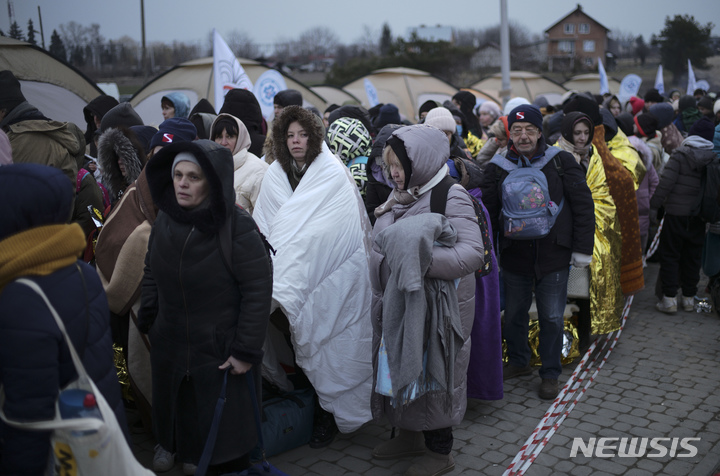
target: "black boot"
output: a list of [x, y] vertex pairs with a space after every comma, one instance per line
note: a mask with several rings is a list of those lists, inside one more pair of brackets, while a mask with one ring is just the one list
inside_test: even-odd
[[338, 431], [333, 414], [330, 413], [321, 408], [319, 404], [316, 405], [314, 422], [312, 436], [309, 445], [312, 448], [321, 448], [330, 445]]

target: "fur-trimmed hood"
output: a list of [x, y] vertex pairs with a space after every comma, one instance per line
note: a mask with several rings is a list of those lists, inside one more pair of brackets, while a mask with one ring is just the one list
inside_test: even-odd
[[[168, 145], [151, 158], [146, 167], [146, 174], [153, 200], [161, 211], [167, 214], [175, 221], [194, 225], [203, 233], [214, 234], [218, 232], [233, 211], [235, 200], [235, 191], [233, 187], [233, 157], [228, 149], [210, 140], [199, 140], [192, 142], [181, 142]], [[191, 210], [186, 210], [177, 203], [171, 171], [175, 156], [181, 152], [190, 152], [195, 156], [209, 184], [208, 206], [201, 206]]]
[[287, 141], [283, 139], [287, 136], [288, 129], [291, 123], [298, 122], [308, 134], [308, 150], [306, 158], [306, 163], [308, 167], [312, 162], [322, 151], [322, 145], [324, 138], [323, 124], [319, 118], [311, 112], [299, 106], [288, 106], [283, 109], [281, 114], [273, 123], [272, 135], [274, 139], [273, 152], [275, 160], [279, 162], [286, 173], [290, 172], [293, 159], [291, 154], [287, 147]]
[[[134, 133], [128, 129], [122, 128], [111, 128], [103, 132], [98, 141], [98, 165], [101, 170], [102, 182], [107, 189], [112, 202], [120, 198], [125, 189], [137, 179], [145, 163], [142, 146], [135, 137]], [[122, 157], [125, 165], [126, 177], [122, 173], [117, 161]]]

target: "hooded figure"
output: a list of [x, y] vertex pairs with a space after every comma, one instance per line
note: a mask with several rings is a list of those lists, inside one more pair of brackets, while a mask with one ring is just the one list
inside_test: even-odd
[[11, 145], [14, 163], [33, 163], [47, 165], [62, 170], [72, 183], [75, 183], [79, 166], [84, 160], [85, 143], [80, 132], [79, 137], [74, 131], [78, 128], [74, 124], [55, 121], [46, 117], [34, 106], [27, 102], [22, 92], [20, 83], [11, 71], [0, 71], [0, 110], [5, 110], [5, 114], [0, 121], [0, 128], [6, 133]]
[[273, 136], [282, 139], [274, 142], [275, 160], [265, 174], [253, 217], [262, 233], [277, 251], [274, 257], [273, 309], [279, 309], [287, 319], [297, 362], [318, 394], [320, 406], [331, 415], [316, 411], [321, 420], [316, 422], [310, 445], [318, 447], [331, 441], [337, 430], [332, 428], [333, 418], [341, 432], [351, 432], [372, 418], [368, 398], [372, 385], [370, 307], [370, 287], [367, 264], [371, 228], [358, 190], [347, 168], [330, 151], [324, 141], [322, 121], [312, 113], [298, 106], [287, 106], [273, 124]]
[[712, 139], [714, 132], [713, 123], [707, 118], [702, 118], [693, 125], [681, 146], [674, 150], [663, 171], [658, 185], [650, 201], [651, 209], [665, 208], [664, 222], [660, 237], [660, 266], [659, 281], [661, 293], [657, 295], [659, 301], [655, 307], [662, 312], [673, 313], [677, 311], [678, 304], [677, 300], [678, 288], [682, 291], [682, 305], [685, 311], [694, 312], [694, 299], [697, 289], [706, 224], [700, 217], [695, 215], [695, 208], [704, 170], [712, 161], [717, 159], [713, 149]]
[[[272, 284], [271, 265], [261, 237], [250, 215], [236, 206], [232, 177], [232, 157], [229, 150], [210, 140], [174, 143], [165, 147], [154, 156], [146, 168], [147, 179], [153, 199], [159, 209], [149, 240], [142, 286], [142, 302], [138, 317], [138, 328], [148, 335], [151, 344], [153, 417], [154, 433], [160, 446], [153, 463], [171, 463], [153, 465], [156, 471], [167, 471], [172, 465], [172, 452], [184, 463], [185, 475], [198, 463], [213, 420], [214, 410], [223, 381], [224, 369], [232, 367], [227, 379], [227, 398], [210, 464], [215, 465], [247, 457], [238, 465], [247, 466], [249, 453], [257, 442], [252, 405], [246, 379], [241, 374], [254, 367], [253, 377], [260, 383], [259, 368], [270, 309]], [[228, 248], [222, 247], [223, 237], [227, 237]]]
[[174, 115], [166, 116], [164, 111], [163, 115], [166, 119], [174, 117], [187, 119], [190, 111], [190, 100], [184, 93], [178, 92], [171, 92], [161, 98], [161, 102], [164, 110], [166, 105], [174, 108]]
[[250, 136], [251, 144], [248, 150], [256, 156], [261, 157], [266, 137], [264, 130], [264, 120], [261, 108], [254, 94], [250, 91], [243, 89], [233, 89], [226, 94], [225, 100], [218, 114], [226, 113], [238, 118], [246, 127]]
[[[634, 174], [611, 152], [606, 141], [606, 134], [613, 138], [617, 128], [617, 123], [610, 112], [602, 108], [603, 114], [594, 100], [578, 94], [564, 106], [564, 113], [578, 111], [587, 114], [593, 122], [594, 127], [592, 143], [595, 151], [599, 156], [602, 162], [610, 193], [615, 204], [622, 232], [622, 245], [620, 283], [624, 295], [631, 295], [641, 290], [644, 286], [642, 251], [638, 213], [636, 190], [642, 177], [637, 163], [627, 165], [636, 167]], [[619, 321], [612, 325], [619, 328]], [[605, 125], [609, 128], [611, 132], [606, 132]], [[644, 165], [641, 173], [644, 175]]]
[[362, 196], [364, 197], [366, 192], [367, 178], [367, 169], [368, 157], [372, 140], [370, 134], [360, 120], [348, 118], [341, 118], [334, 122], [329, 128], [326, 135], [327, 143], [331, 151], [337, 155], [349, 169], [355, 181]]
[[[20, 277], [36, 283], [45, 293], [62, 320], [69, 336], [80, 355], [85, 369], [115, 413], [117, 420], [127, 435], [126, 420], [114, 363], [107, 302], [99, 280], [93, 268], [76, 259], [85, 247], [85, 238], [78, 224], [68, 224], [74, 198], [73, 188], [60, 170], [37, 164], [14, 164], [0, 168], [0, 282], [0, 382], [5, 394], [3, 410], [10, 421], [51, 421], [55, 416], [58, 391], [77, 377], [66, 342], [49, 309], [32, 289], [15, 281]], [[51, 474], [48, 457], [51, 453], [50, 432], [21, 430], [0, 422], [0, 474]]]
[[371, 135], [372, 136], [377, 129], [373, 128], [369, 113], [366, 109], [361, 106], [353, 105], [344, 105], [335, 109], [329, 114], [328, 121], [329, 125], [338, 119], [344, 117], [352, 118], [360, 120]]
[[686, 94], [685, 96], [681, 97], [678, 104], [679, 106], [679, 112], [678, 116], [675, 120], [674, 123], [681, 132], [685, 132], [689, 131], [693, 124], [702, 117], [702, 115], [697, 108], [697, 103], [695, 97]]
[[[620, 230], [620, 223], [615, 203], [611, 195], [601, 157], [593, 146], [595, 127], [591, 118], [587, 114], [575, 111], [564, 115], [561, 128], [562, 134], [557, 146], [562, 149], [572, 153], [576, 160], [585, 170], [586, 181], [591, 192], [594, 206], [595, 224], [593, 247], [593, 259], [590, 265], [590, 300], [577, 300], [580, 310], [578, 322], [579, 349], [588, 348], [590, 334], [606, 334], [619, 328], [622, 309], [624, 302], [620, 283], [617, 278], [620, 274], [620, 259], [622, 252], [622, 242]], [[578, 147], [573, 132], [580, 123], [588, 128], [589, 133], [584, 146]]]
[[[452, 427], [463, 421], [467, 403], [466, 373], [470, 356], [470, 334], [474, 318], [475, 280], [472, 271], [483, 265], [483, 247], [471, 198], [460, 185], [453, 185], [448, 192], [445, 216], [430, 212], [431, 189], [447, 176], [449, 152], [447, 137], [436, 128], [424, 124], [399, 128], [388, 140], [383, 157], [397, 185], [387, 202], [375, 210], [377, 218], [373, 231], [374, 243], [371, 258], [373, 344], [373, 380], [372, 408], [374, 418], [387, 418], [392, 425], [400, 428], [399, 436], [376, 447], [372, 456], [379, 459], [393, 459], [405, 455], [421, 456], [411, 467], [408, 474], [443, 474], [437, 471], [454, 467], [452, 453]], [[425, 371], [431, 384], [418, 386], [417, 399], [406, 392]], [[435, 307], [426, 303], [443, 303], [445, 310], [438, 315]], [[410, 318], [420, 319], [425, 325], [412, 325]], [[433, 246], [435, 239], [443, 244]]]
[[382, 128], [376, 136], [370, 152], [369, 159], [368, 183], [366, 189], [365, 205], [372, 224], [374, 225], [376, 218], [373, 211], [380, 205], [385, 202], [395, 186], [382, 160], [382, 154], [387, 140], [393, 132], [403, 126], [399, 125], [391, 124]]
[[400, 116], [399, 110], [396, 105], [388, 103], [390, 104], [384, 104], [380, 109], [377, 117], [373, 123], [376, 130], [378, 130], [388, 124], [401, 124], [402, 120]]
[[212, 140], [228, 148], [232, 142], [223, 141], [223, 132], [226, 132], [225, 137], [231, 140], [234, 132], [235, 138], [234, 147], [230, 150], [233, 155], [233, 181], [236, 197], [235, 203], [252, 215], [264, 175], [269, 165], [249, 151], [251, 144], [250, 134], [242, 121], [229, 114], [219, 114], [210, 128]]
[[103, 116], [99, 130], [100, 134], [110, 128], [124, 127], [129, 128], [133, 126], [141, 126], [145, 124], [129, 102], [123, 102], [114, 107]]
[[86, 144], [90, 147], [88, 153], [93, 157], [97, 157], [97, 149], [95, 143], [95, 133], [104, 115], [120, 103], [114, 97], [107, 95], [101, 95], [91, 101], [83, 110], [84, 117], [87, 124], [87, 128], [84, 136]]
[[137, 179], [145, 164], [144, 147], [137, 139], [132, 131], [124, 127], [118, 128], [113, 127], [105, 130], [98, 141], [98, 164], [102, 177], [101, 181], [108, 191], [112, 205], [117, 202], [127, 187]]
[[302, 95], [299, 91], [292, 89], [287, 89], [278, 92], [273, 99], [273, 103], [281, 108], [283, 108], [292, 105], [303, 106], [303, 100]]
[[464, 115], [467, 125], [467, 131], [479, 138], [482, 137], [483, 130], [476, 115], [475, 115], [473, 111], [476, 104], [476, 97], [470, 91], [458, 91], [452, 98]]
[[188, 117], [190, 121], [194, 124], [197, 130], [198, 139], [209, 139], [211, 134], [211, 126], [217, 115], [213, 107], [207, 99], [202, 98], [192, 109]]

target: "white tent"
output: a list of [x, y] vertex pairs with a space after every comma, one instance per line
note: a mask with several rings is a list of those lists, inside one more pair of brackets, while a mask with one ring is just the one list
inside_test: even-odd
[[[568, 90], [574, 90], [580, 92], [590, 91], [593, 94], [599, 94], [600, 88], [600, 79], [599, 74], [596, 73], [592, 74], [585, 74], [574, 76], [562, 84]], [[613, 94], [617, 94], [620, 89], [620, 82], [613, 78], [608, 77], [608, 81], [609, 91]]]
[[[566, 90], [563, 86], [547, 78], [538, 74], [525, 71], [510, 71], [511, 97], [523, 97], [532, 102], [539, 97], [545, 97], [551, 105], [556, 103], [556, 102]], [[500, 93], [502, 89], [502, 77], [501, 73], [497, 73], [482, 80], [472, 85], [471, 88], [480, 90], [492, 96], [496, 101], [501, 102], [502, 100]]]
[[441, 103], [449, 99], [458, 92], [458, 89], [446, 82], [426, 72], [414, 69], [401, 67], [376, 70], [370, 74], [350, 82], [341, 88], [359, 99], [364, 107], [369, 108], [370, 104], [366, 93], [364, 80], [368, 78], [376, 90], [379, 103], [391, 103], [397, 106], [401, 115], [415, 123], [418, 119], [418, 109], [426, 100], [434, 100]]
[[[205, 98], [214, 106], [213, 57], [207, 57], [186, 62], [176, 66], [145, 84], [129, 101], [146, 124], [157, 125], [163, 121], [160, 103], [163, 96], [171, 92], [181, 92], [189, 96], [191, 108], [195, 106], [200, 99]], [[283, 75], [288, 88], [298, 90], [302, 94], [305, 105], [313, 105], [323, 112], [327, 105], [326, 100], [301, 83], [286, 75]], [[254, 84], [262, 74], [270, 68], [256, 61], [242, 58], [237, 59]]]
[[36, 107], [47, 117], [53, 120], [76, 123], [83, 131], [87, 127], [82, 110], [90, 101], [104, 93], [96, 84], [80, 72], [64, 62], [57, 59], [44, 50], [31, 44], [6, 37], [0, 37], [0, 70], [10, 70], [20, 81], [22, 93], [31, 105]]

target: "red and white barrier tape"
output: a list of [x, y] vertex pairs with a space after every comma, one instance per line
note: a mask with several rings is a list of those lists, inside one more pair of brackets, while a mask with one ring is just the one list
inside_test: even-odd
[[660, 222], [657, 231], [645, 256], [643, 256], [643, 263], [654, 254], [658, 247], [660, 238], [660, 234], [663, 226], [664, 220], [664, 216]]
[[[597, 339], [592, 344], [551, 406], [508, 467], [502, 476], [518, 476], [524, 474], [547, 444], [564, 420], [574, 408], [594, 380], [614, 348], [624, 328], [634, 296], [629, 296], [626, 301], [622, 314], [621, 328], [611, 333], [605, 338]], [[572, 397], [578, 390], [585, 378], [602, 354], [600, 364], [585, 385], [571, 402]], [[585, 367], [590, 357], [602, 339], [602, 345], [589, 365]], [[610, 343], [606, 353], [602, 353]]]

